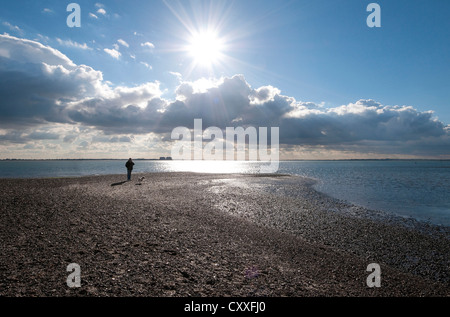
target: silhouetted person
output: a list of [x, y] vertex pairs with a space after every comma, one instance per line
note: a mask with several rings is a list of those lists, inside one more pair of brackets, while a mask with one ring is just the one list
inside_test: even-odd
[[131, 179], [131, 173], [133, 169], [134, 163], [130, 157], [129, 159], [126, 163], [125, 165], [127, 169], [127, 178], [129, 182]]

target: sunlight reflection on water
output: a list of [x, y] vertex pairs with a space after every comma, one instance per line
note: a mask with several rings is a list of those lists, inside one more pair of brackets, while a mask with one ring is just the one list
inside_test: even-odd
[[256, 162], [240, 161], [169, 161], [167, 162], [161, 162], [161, 170], [168, 172], [185, 172], [208, 173], [259, 173], [260, 167], [263, 163]]

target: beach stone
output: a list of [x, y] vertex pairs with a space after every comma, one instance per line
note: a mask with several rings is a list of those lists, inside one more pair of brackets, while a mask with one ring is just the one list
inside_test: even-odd
[[[140, 186], [128, 183], [112, 186], [119, 181], [117, 175], [110, 175], [74, 178], [22, 180], [0, 180], [0, 240], [0, 295], [5, 296], [164, 296], [192, 295], [201, 296], [449, 296], [449, 233], [448, 229], [389, 216], [333, 199], [314, 190], [312, 180], [286, 175], [259, 175], [172, 173], [142, 174], [146, 181]], [[67, 289], [65, 281], [69, 273], [64, 270], [70, 262], [81, 265], [82, 290]], [[366, 267], [370, 263], [382, 263], [382, 287], [376, 290], [368, 288]]]

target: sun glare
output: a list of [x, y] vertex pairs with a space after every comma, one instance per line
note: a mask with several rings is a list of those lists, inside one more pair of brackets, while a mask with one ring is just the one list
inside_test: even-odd
[[211, 32], [201, 32], [199, 33], [193, 34], [188, 47], [188, 51], [194, 60], [197, 65], [206, 66], [211, 66], [217, 63], [222, 59], [223, 53], [224, 45], [220, 38], [215, 33]]

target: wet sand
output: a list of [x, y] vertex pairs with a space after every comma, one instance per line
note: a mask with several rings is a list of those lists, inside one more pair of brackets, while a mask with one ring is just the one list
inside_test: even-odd
[[[0, 179], [0, 239], [0, 296], [65, 296], [232, 297], [265, 296], [273, 297], [360, 296], [450, 296], [449, 283], [450, 236], [448, 227], [437, 227], [364, 209], [332, 198], [317, 192], [312, 188], [313, 180], [284, 175], [249, 175], [174, 173], [134, 174], [131, 182], [125, 182], [127, 175], [113, 175], [73, 178], [37, 179]], [[78, 263], [81, 269], [81, 288], [71, 288], [66, 285], [69, 263]], [[381, 287], [368, 288], [366, 280], [371, 273], [365, 270], [371, 262], [381, 266]], [[146, 176], [142, 183], [137, 182], [139, 176]]]

